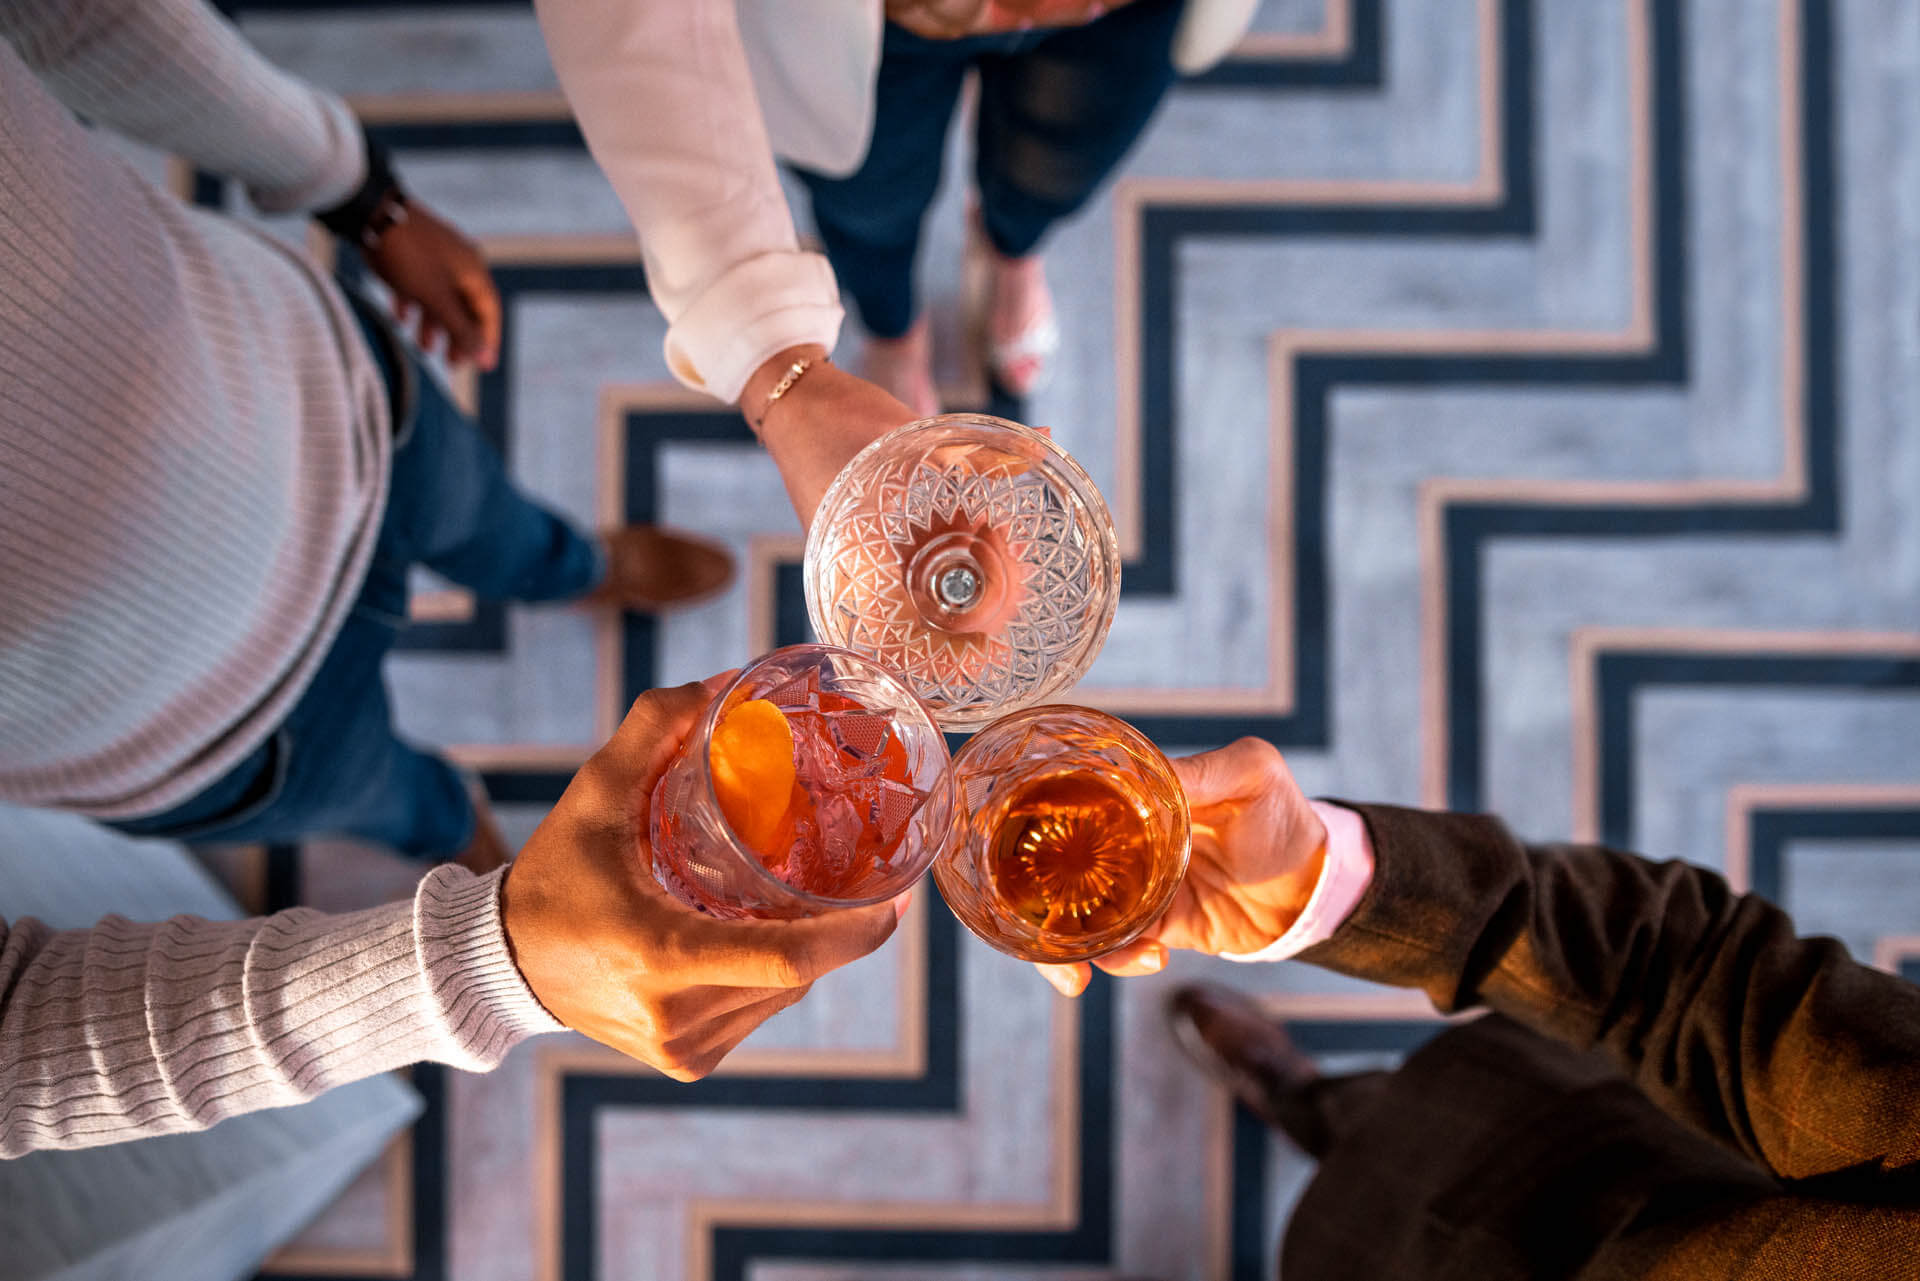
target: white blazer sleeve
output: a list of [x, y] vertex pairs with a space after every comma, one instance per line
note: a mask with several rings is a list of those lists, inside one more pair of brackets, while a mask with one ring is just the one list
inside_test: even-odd
[[735, 401], [753, 369], [784, 348], [811, 341], [832, 348], [843, 315], [832, 270], [822, 256], [800, 251], [741, 42], [733, 0], [537, 0], [536, 8], [556, 71], [593, 155], [612, 183], [638, 233], [651, 292], [669, 321], [665, 355], [676, 379], [725, 401]]

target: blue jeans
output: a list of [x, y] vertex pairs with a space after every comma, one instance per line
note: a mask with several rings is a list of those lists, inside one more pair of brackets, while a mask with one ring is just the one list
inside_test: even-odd
[[348, 291], [389, 390], [395, 428], [390, 490], [370, 567], [349, 616], [306, 691], [268, 740], [224, 776], [181, 805], [157, 815], [110, 824], [132, 834], [211, 842], [290, 842], [321, 834], [353, 835], [422, 859], [452, 856], [470, 841], [476, 816], [462, 776], [443, 758], [406, 745], [394, 733], [381, 663], [407, 618], [409, 568], [421, 563], [484, 598], [527, 601], [561, 600], [586, 594], [606, 573], [601, 552], [589, 538], [512, 487], [499, 456], [448, 398], [434, 376], [378, 316]]
[[867, 331], [883, 339], [903, 335], [917, 316], [913, 271], [924, 215], [938, 189], [949, 124], [968, 71], [978, 69], [979, 84], [975, 176], [987, 238], [1001, 254], [1017, 258], [1032, 253], [1050, 226], [1083, 206], [1138, 138], [1175, 77], [1169, 52], [1185, 0], [1135, 0], [1086, 25], [941, 40], [924, 38], [892, 23], [886, 26], [876, 88], [875, 124], [862, 168], [842, 179], [796, 170], [809, 192], [817, 230], [843, 289], [851, 296]]

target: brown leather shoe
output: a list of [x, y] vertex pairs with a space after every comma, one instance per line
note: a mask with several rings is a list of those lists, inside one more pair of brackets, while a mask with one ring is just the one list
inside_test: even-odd
[[601, 538], [608, 562], [607, 580], [583, 599], [583, 603], [650, 613], [687, 605], [718, 593], [731, 581], [735, 567], [731, 553], [724, 547], [709, 540], [649, 525], [631, 525], [605, 533]]
[[1297, 1128], [1301, 1114], [1300, 1092], [1319, 1078], [1318, 1066], [1292, 1043], [1282, 1026], [1246, 995], [1216, 984], [1182, 986], [1168, 997], [1167, 1014], [1175, 1039], [1188, 1058], [1228, 1088], [1236, 1100], [1271, 1127], [1292, 1132]]

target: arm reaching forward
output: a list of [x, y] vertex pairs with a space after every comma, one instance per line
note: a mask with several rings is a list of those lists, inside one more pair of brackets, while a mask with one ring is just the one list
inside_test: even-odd
[[703, 1076], [762, 1022], [805, 997], [815, 979], [880, 947], [895, 929], [904, 900], [794, 921], [717, 920], [682, 906], [657, 885], [648, 869], [646, 798], [715, 691], [691, 685], [643, 694], [611, 741], [584, 764], [509, 870], [477, 879], [455, 866], [435, 868], [410, 901], [337, 917], [302, 908], [251, 921], [213, 922], [184, 917], [154, 925], [109, 918], [90, 929], [55, 933], [29, 919], [0, 926], [0, 1157], [40, 1148], [88, 1146], [207, 1126], [240, 1112], [300, 1102], [334, 1086], [423, 1059], [485, 1071], [528, 1035], [571, 1027], [684, 1081]]
[[1425, 990], [1443, 1012], [1483, 1004], [1567, 1043], [1605, 1048], [1656, 1103], [1693, 1126], [1737, 1147], [1780, 1177], [1800, 1180], [1860, 1165], [1885, 1172], [1920, 1164], [1920, 988], [1854, 961], [1835, 939], [1798, 937], [1787, 914], [1757, 896], [1736, 894], [1717, 874], [1682, 862], [1657, 863], [1593, 846], [1524, 846], [1495, 819], [1362, 806], [1377, 856], [1372, 886], [1343, 926], [1301, 958], [1345, 973]]
[[269, 213], [322, 209], [344, 199], [361, 183], [366, 167], [362, 135], [344, 101], [273, 66], [203, 0], [7, 0], [0, 4], [0, 35], [68, 108], [123, 135], [182, 156], [202, 168], [243, 182], [256, 206]]
[[110, 917], [88, 930], [51, 931], [31, 918], [0, 925], [0, 1157], [41, 1148], [89, 1146], [209, 1126], [232, 1114], [298, 1103], [334, 1086], [426, 1059], [484, 1071], [527, 1035], [560, 1027], [536, 1002], [514, 966], [499, 919], [499, 874], [477, 879], [459, 868], [441, 867], [424, 879], [412, 900], [337, 917], [302, 908], [248, 920], [210, 921], [186, 916], [151, 925]]
[[[1522, 844], [1495, 818], [1366, 805], [1337, 806], [1307, 801], [1273, 746], [1250, 738], [1218, 751], [1174, 762], [1193, 809], [1195, 844], [1191, 869], [1173, 908], [1144, 940], [1100, 963], [1115, 974], [1158, 969], [1169, 946], [1256, 960], [1290, 956], [1360, 978], [1423, 990], [1441, 1012], [1487, 1006], [1561, 1042], [1606, 1050], [1654, 1102], [1689, 1125], [1739, 1149], [1781, 1178], [1804, 1179], [1851, 1169], [1877, 1174], [1920, 1167], [1920, 988], [1855, 962], [1835, 939], [1798, 937], [1787, 915], [1758, 896], [1737, 894], [1711, 870], [1587, 846]], [[1085, 976], [1055, 970], [1055, 985], [1074, 991]]]

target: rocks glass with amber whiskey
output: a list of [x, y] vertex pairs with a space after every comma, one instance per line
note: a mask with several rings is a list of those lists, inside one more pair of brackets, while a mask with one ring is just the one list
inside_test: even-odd
[[1016, 423], [980, 414], [947, 414], [907, 425], [870, 444], [843, 469], [824, 496], [809, 532], [803, 570], [809, 614], [818, 639], [868, 656], [905, 679], [945, 729], [970, 729], [1065, 690], [1086, 671], [1104, 643], [1118, 601], [1120, 558], [1111, 515], [1087, 473], [1046, 435]]
[[993, 722], [962, 747], [953, 760], [956, 815], [948, 849], [934, 863], [934, 877], [947, 904], [973, 933], [1000, 950], [1025, 960], [1056, 963], [1096, 959], [1133, 941], [1166, 910], [1185, 873], [1190, 853], [1190, 821], [1185, 795], [1163, 754], [1145, 737], [1119, 719], [1083, 707], [1043, 706], [1014, 713]]

